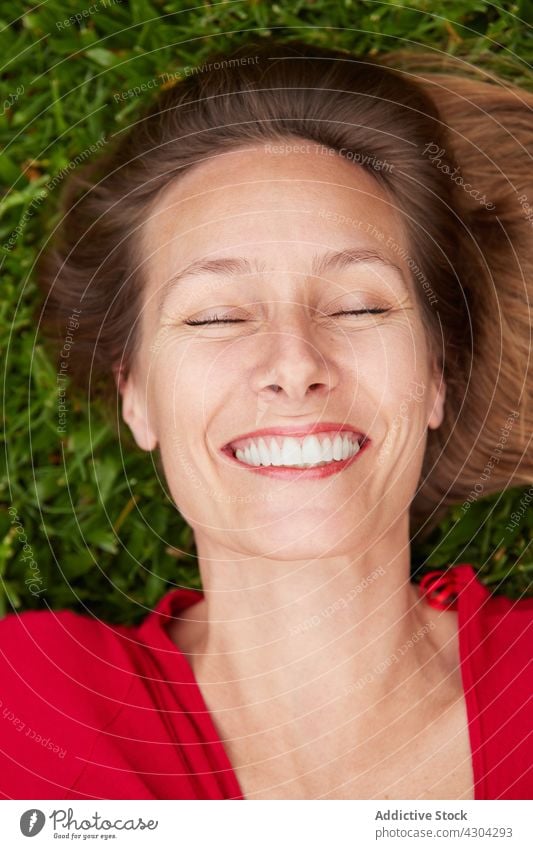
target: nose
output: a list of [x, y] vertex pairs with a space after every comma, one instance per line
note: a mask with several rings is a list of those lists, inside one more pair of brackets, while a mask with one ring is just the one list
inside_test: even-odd
[[325, 399], [338, 381], [338, 374], [336, 365], [317, 340], [311, 330], [299, 323], [297, 327], [278, 332], [268, 332], [262, 339], [263, 352], [261, 365], [256, 369], [254, 377], [254, 389], [261, 399], [267, 402], [275, 399], [278, 413], [278, 404], [301, 403], [308, 400]]

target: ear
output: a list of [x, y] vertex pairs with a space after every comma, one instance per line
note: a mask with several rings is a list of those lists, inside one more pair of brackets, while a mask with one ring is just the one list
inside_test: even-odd
[[123, 419], [130, 429], [138, 446], [145, 451], [153, 451], [157, 445], [157, 439], [150, 422], [147, 394], [146, 390], [140, 391], [132, 372], [125, 378], [123, 366], [113, 367], [113, 372], [118, 389], [122, 397], [122, 415]]
[[432, 429], [437, 429], [442, 423], [444, 417], [444, 413], [446, 393], [446, 385], [443, 373], [441, 369], [435, 366], [433, 372], [433, 379], [432, 383], [434, 399], [433, 405], [428, 422], [428, 427]]

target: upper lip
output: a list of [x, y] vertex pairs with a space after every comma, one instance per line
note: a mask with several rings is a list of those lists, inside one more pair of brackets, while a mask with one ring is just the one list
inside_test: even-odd
[[245, 439], [271, 435], [302, 437], [315, 433], [332, 431], [339, 432], [348, 432], [353, 433], [359, 438], [365, 438], [364, 432], [355, 427], [348, 424], [329, 422], [318, 422], [313, 424], [294, 426], [283, 426], [264, 428], [238, 435], [224, 445], [223, 448], [227, 449], [231, 447], [234, 442]]

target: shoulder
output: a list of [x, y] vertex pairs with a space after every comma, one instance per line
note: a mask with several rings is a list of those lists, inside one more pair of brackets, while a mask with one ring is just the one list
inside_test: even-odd
[[9, 674], [28, 684], [32, 680], [40, 682], [45, 689], [74, 682], [82, 686], [89, 686], [97, 680], [101, 683], [98, 692], [113, 696], [125, 691], [126, 678], [118, 674], [127, 662], [129, 634], [133, 634], [133, 629], [110, 625], [91, 616], [66, 610], [48, 611], [28, 611], [21, 614], [11, 613], [0, 620], [0, 662], [4, 674]]
[[462, 564], [454, 569], [454, 587], [460, 595], [459, 612], [459, 623], [462, 634], [464, 659], [476, 679], [493, 685], [497, 680], [501, 686], [517, 681], [513, 691], [522, 691], [526, 681], [517, 679], [522, 676], [531, 660], [533, 617], [533, 598], [512, 599], [506, 596], [493, 594], [470, 564]]
[[485, 671], [500, 659], [507, 657], [506, 672], [511, 673], [514, 668], [519, 668], [530, 659], [533, 621], [533, 598], [513, 600], [505, 596], [492, 594], [488, 586], [484, 584], [471, 564], [462, 563], [445, 570], [434, 570], [424, 575], [420, 581], [419, 592], [426, 600], [430, 608], [458, 610], [458, 621], [463, 661], [479, 673]]
[[533, 723], [531, 709], [533, 694], [533, 676], [531, 672], [531, 662], [533, 638], [533, 599], [516, 600], [488, 594], [472, 612], [471, 621], [464, 621], [469, 635], [465, 649], [463, 672], [471, 706], [478, 722], [480, 755], [483, 759], [484, 799], [528, 799], [533, 789]]
[[513, 600], [504, 596], [493, 595], [471, 564], [463, 563], [446, 570], [434, 570], [423, 577], [419, 589], [430, 605], [441, 610], [450, 606], [457, 611], [462, 683], [466, 701], [472, 753], [476, 776], [479, 782], [476, 798], [489, 799], [529, 799], [533, 790], [533, 723], [531, 711], [533, 684], [531, 665], [533, 627], [533, 599]]
[[68, 611], [29, 611], [21, 614], [10, 613], [0, 621], [0, 793], [7, 798], [62, 798], [81, 765], [81, 759], [89, 751], [98, 732], [119, 711], [132, 679], [128, 646], [130, 629], [111, 626], [88, 616]]
[[474, 623], [477, 648], [488, 659], [498, 660], [505, 657], [508, 669], [517, 669], [530, 661], [533, 633], [533, 598], [516, 600], [501, 596], [494, 596], [487, 594], [478, 604], [476, 620]]
[[484, 614], [487, 619], [500, 619], [506, 622], [507, 627], [515, 628], [521, 625], [529, 625], [533, 620], [533, 598], [523, 598], [514, 600], [508, 597], [499, 595], [491, 595], [487, 597]]

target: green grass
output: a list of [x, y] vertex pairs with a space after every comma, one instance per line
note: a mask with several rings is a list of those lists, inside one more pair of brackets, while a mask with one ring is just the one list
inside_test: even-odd
[[[0, 1], [0, 59], [2, 66], [0, 113], [1, 245], [1, 250], [0, 346], [5, 367], [2, 393], [5, 421], [0, 482], [0, 616], [11, 609], [68, 608], [82, 610], [82, 604], [109, 621], [131, 623], [143, 615], [142, 604], [151, 607], [174, 583], [200, 587], [192, 533], [171, 505], [154, 472], [150, 458], [137, 450], [124, 430], [120, 442], [98, 408], [68, 390], [68, 429], [62, 440], [57, 432], [57, 366], [47, 358], [33, 316], [36, 300], [34, 262], [54, 223], [57, 192], [74, 162], [81, 162], [98, 142], [129, 123], [149, 101], [154, 91], [145, 84], [162, 74], [201, 64], [212, 50], [232, 48], [250, 35], [304, 38], [315, 44], [347, 48], [362, 54], [419, 45], [466, 57], [480, 66], [487, 62], [500, 75], [526, 85], [533, 51], [533, 3], [502, 3], [433, 1], [399, 4], [342, 0], [195, 3], [132, 0], [128, 3], [48, 1], [38, 6]], [[477, 501], [464, 516], [460, 507], [452, 509], [424, 546], [413, 548], [413, 568], [425, 570], [455, 562], [474, 562], [482, 579], [496, 592], [516, 598], [529, 591], [533, 574], [533, 509], [522, 510], [525, 489], [516, 489]], [[524, 512], [513, 531], [504, 530], [514, 510]], [[62, 22], [84, 10], [92, 10], [79, 25]], [[137, 87], [140, 92], [117, 102], [114, 95]], [[38, 579], [31, 592], [29, 581]]]

